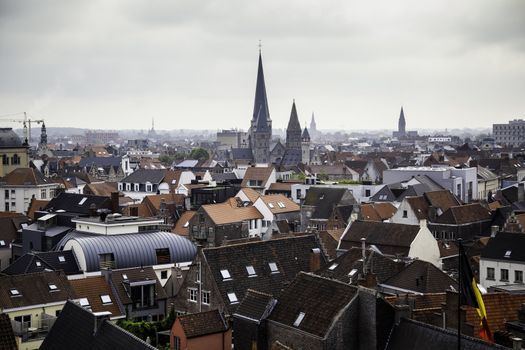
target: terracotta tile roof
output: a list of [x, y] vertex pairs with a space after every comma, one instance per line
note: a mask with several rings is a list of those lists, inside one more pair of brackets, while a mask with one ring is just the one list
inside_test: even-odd
[[104, 182], [100, 183], [94, 183], [86, 184], [83, 190], [85, 192], [83, 193], [88, 193], [93, 195], [110, 197], [112, 192], [116, 192], [118, 188], [117, 183], [115, 182]]
[[291, 190], [291, 186], [295, 183], [276, 182], [274, 183], [272, 183], [269, 188], [268, 191], [275, 191], [290, 192]]
[[137, 208], [138, 214], [137, 212], [137, 216], [142, 217], [152, 217], [155, 215], [145, 203], [139, 203], [137, 204], [131, 204], [125, 207], [124, 207], [122, 211], [123, 215], [131, 216], [132, 212], [131, 208]]
[[491, 212], [478, 203], [469, 204], [457, 206], [452, 206], [441, 215], [434, 220], [435, 223], [452, 224], [464, 224], [477, 222], [484, 221], [490, 221], [492, 217], [492, 212]]
[[4, 177], [0, 179], [0, 183], [10, 186], [35, 186], [39, 185], [52, 184], [53, 182], [44, 177], [40, 172], [32, 168], [17, 168], [12, 171]]
[[382, 221], [382, 220], [379, 214], [375, 209], [373, 204], [362, 204], [360, 210], [361, 214], [360, 216], [363, 221]]
[[251, 188], [245, 187], [244, 186], [241, 190], [252, 203], [254, 203], [261, 195], [261, 193], [260, 193], [255, 190]]
[[381, 218], [382, 220], [386, 220], [391, 218], [395, 213], [397, 209], [392, 203], [386, 202], [380, 202], [378, 203], [374, 203], [374, 207]]
[[21, 227], [23, 223], [29, 223], [29, 218], [19, 213], [4, 212], [0, 212], [0, 240], [4, 240], [4, 244], [0, 245], [0, 248], [4, 248], [9, 247], [9, 243], [17, 239], [17, 232]]
[[229, 326], [223, 315], [217, 310], [213, 310], [211, 311], [182, 315], [177, 318], [178, 322], [180, 322], [185, 334], [187, 338], [192, 338], [212, 334], [224, 332], [228, 330]]
[[317, 234], [321, 243], [322, 248], [324, 252], [329, 258], [331, 260], [337, 258], [337, 252], [336, 252], [340, 237], [341, 237], [345, 229], [340, 229], [336, 230], [331, 230], [321, 231]]
[[29, 206], [28, 210], [27, 215], [30, 219], [34, 220], [34, 215], [35, 211], [39, 211], [44, 209], [47, 205], [49, 202], [49, 200], [40, 200], [32, 199]]
[[441, 209], [443, 212], [449, 209], [450, 207], [459, 205], [461, 204], [457, 198], [448, 190], [442, 190], [436, 191], [426, 192], [424, 195], [430, 205]]
[[413, 197], [405, 197], [407, 202], [410, 206], [414, 212], [418, 220], [424, 220], [428, 219], [429, 207], [427, 200], [422, 196], [415, 196]]
[[459, 251], [459, 249], [455, 242], [451, 241], [447, 241], [447, 242], [440, 240], [438, 240], [438, 245], [440, 252], [440, 257], [443, 258], [451, 256], [457, 256]]
[[217, 225], [229, 223], [240, 222], [247, 220], [256, 219], [262, 219], [263, 217], [261, 213], [253, 206], [232, 208], [229, 203], [222, 203], [218, 204], [201, 205], [201, 207], [209, 216], [213, 222]]
[[[89, 277], [81, 279], [74, 279], [69, 281], [78, 298], [87, 298], [92, 312], [100, 312], [107, 311], [111, 312], [111, 318], [122, 316], [126, 316], [120, 310], [116, 301], [116, 297], [113, 293], [111, 288], [106, 281], [104, 276], [98, 276], [94, 277]], [[109, 295], [113, 303], [104, 305], [100, 297], [102, 295]]]
[[261, 187], [267, 186], [266, 185], [266, 184], [271, 174], [274, 169], [273, 167], [248, 167], [241, 184], [241, 187], [247, 187], [250, 180], [255, 180], [262, 181], [262, 183]]
[[281, 194], [275, 194], [273, 195], [265, 195], [260, 197], [262, 201], [266, 204], [269, 210], [274, 214], [286, 213], [291, 212], [300, 212], [300, 206], [285, 196]]
[[[520, 309], [522, 304], [525, 303], [525, 295], [521, 294], [493, 293], [483, 294], [483, 299], [487, 314], [488, 323], [491, 330], [493, 332], [497, 330], [505, 330], [505, 322], [508, 321], [517, 319], [517, 313]], [[469, 306], [464, 306], [466, 309], [466, 321], [475, 328], [473, 333], [475, 335], [479, 334], [480, 324], [479, 326], [480, 320], [476, 309]]]
[[162, 200], [167, 204], [184, 205], [185, 196], [181, 194], [176, 194], [170, 193], [168, 194], [148, 195], [143, 199], [143, 203], [145, 203], [152, 208], [159, 210]]
[[172, 232], [178, 234], [178, 235], [187, 236], [189, 235], [189, 222], [191, 219], [196, 213], [195, 211], [186, 211], [181, 215], [179, 219], [176, 223], [174, 228], [173, 228]]

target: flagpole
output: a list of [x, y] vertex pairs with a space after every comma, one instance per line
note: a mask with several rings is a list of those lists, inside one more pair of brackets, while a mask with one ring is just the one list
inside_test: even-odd
[[458, 245], [458, 297], [457, 304], [458, 302], [457, 309], [457, 337], [458, 335], [457, 342], [458, 350], [461, 350], [461, 305], [462, 283], [462, 260], [461, 262], [463, 252], [462, 239], [458, 237], [457, 241]]

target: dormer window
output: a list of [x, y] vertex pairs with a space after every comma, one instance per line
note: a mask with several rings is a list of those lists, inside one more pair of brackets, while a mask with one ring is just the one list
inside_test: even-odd
[[100, 295], [101, 300], [104, 305], [111, 304], [112, 302], [111, 297], [109, 295], [105, 294], [106, 295]]
[[228, 270], [226, 269], [222, 269], [224, 270], [220, 270], [221, 274], [223, 278], [223, 280], [227, 280], [231, 279], [231, 276]]
[[21, 295], [18, 289], [16, 288], [11, 288], [10, 291], [11, 296], [19, 296]]
[[48, 287], [50, 291], [57, 291], [58, 289], [57, 285], [53, 283], [49, 283], [51, 284], [48, 284]]
[[249, 265], [250, 266], [246, 266], [246, 269], [249, 277], [256, 276], [255, 270], [253, 266]]
[[293, 324], [294, 327], [299, 327], [299, 326], [304, 318], [305, 314], [304, 312], [300, 312], [295, 321]]
[[275, 262], [271, 262], [267, 265], [269, 265], [270, 270], [272, 274], [275, 273], [279, 273], [279, 270]]

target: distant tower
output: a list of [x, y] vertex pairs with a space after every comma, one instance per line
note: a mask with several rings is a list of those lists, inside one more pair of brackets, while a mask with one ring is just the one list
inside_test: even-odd
[[151, 128], [148, 133], [148, 137], [155, 137], [156, 135], [156, 133], [154, 127], [154, 117], [152, 117], [152, 124]]
[[286, 150], [290, 150], [294, 149], [297, 150], [301, 149], [301, 126], [298, 117], [295, 103], [294, 99], [292, 106], [292, 108], [289, 121], [286, 132]]
[[406, 123], [404, 114], [403, 107], [401, 107], [400, 115], [398, 123], [398, 135], [401, 136], [401, 137], [406, 135]]
[[317, 131], [316, 124], [314, 116], [314, 114], [312, 111], [312, 116], [310, 124], [310, 132], [313, 134], [311, 135], [315, 135]]
[[47, 148], [47, 134], [46, 127], [44, 122], [42, 122], [41, 132], [40, 141], [39, 145], [41, 149]]
[[301, 139], [302, 159], [302, 163], [305, 164], [309, 164], [310, 162], [310, 136], [308, 131], [306, 127], [305, 127], [302, 133]]
[[263, 68], [261, 51], [259, 48], [259, 57], [257, 78], [254, 105], [253, 115], [251, 120], [251, 124], [249, 132], [249, 141], [255, 163], [266, 163], [270, 162], [270, 143], [272, 135], [272, 122], [270, 117], [267, 99]]

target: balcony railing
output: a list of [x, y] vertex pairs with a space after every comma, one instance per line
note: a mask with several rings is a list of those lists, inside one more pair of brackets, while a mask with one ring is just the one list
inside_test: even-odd
[[56, 317], [44, 313], [40, 315], [40, 319], [35, 321], [29, 322], [22, 322], [14, 320], [11, 320], [12, 327], [15, 335], [21, 338], [23, 342], [27, 342], [39, 339], [45, 338], [51, 328], [56, 320]]

